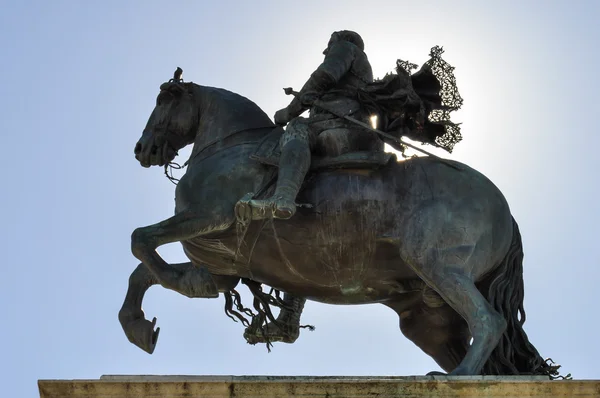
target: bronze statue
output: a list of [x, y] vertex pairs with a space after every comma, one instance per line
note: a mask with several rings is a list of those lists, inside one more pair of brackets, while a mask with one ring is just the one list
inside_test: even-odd
[[[275, 123], [287, 127], [280, 140], [281, 152], [277, 185], [272, 198], [249, 201], [248, 206], [255, 210], [239, 208], [245, 203], [238, 204], [238, 212], [247, 211], [252, 212], [251, 219], [258, 220], [268, 217], [287, 219], [293, 216], [296, 211], [295, 200], [310, 165], [311, 154], [315, 149], [317, 138], [321, 133], [333, 132], [339, 134], [340, 129], [349, 130], [348, 122], [317, 107], [312, 107], [309, 119], [299, 117], [307, 108], [306, 96], [318, 97], [333, 109], [346, 115], [351, 115], [359, 120], [368, 121], [370, 115], [365, 112], [360, 103], [355, 97], [358, 88], [364, 88], [373, 81], [372, 69], [365, 53], [363, 40], [357, 33], [348, 31], [333, 32], [327, 47], [323, 52], [325, 58], [323, 62], [312, 74], [299, 93], [286, 108], [279, 110], [275, 115]], [[372, 140], [365, 149], [383, 151], [383, 142], [379, 140]]]
[[[311, 84], [321, 85], [315, 74], [288, 108], [277, 113], [276, 122], [295, 120], [286, 133], [249, 99], [223, 89], [182, 82], [179, 76], [161, 85], [155, 108], [135, 148], [135, 156], [143, 167], [168, 165], [183, 146], [194, 144], [187, 171], [176, 186], [175, 215], [157, 224], [137, 229], [132, 234], [132, 253], [142, 262], [132, 274], [119, 319], [129, 341], [151, 354], [155, 350], [159, 329], [144, 317], [141, 304], [145, 291], [155, 283], [189, 297], [214, 298], [224, 293], [228, 315], [245, 323], [248, 342], [275, 341], [271, 337], [288, 333], [290, 342], [296, 339], [304, 299], [334, 304], [382, 303], [398, 313], [401, 332], [435, 360], [446, 371], [454, 375], [501, 374], [542, 374], [558, 377], [558, 367], [543, 360], [524, 332], [522, 245], [518, 227], [501, 192], [482, 174], [462, 163], [422, 156], [401, 161], [381, 150], [383, 144], [378, 135], [315, 109], [307, 120], [294, 119], [315, 97], [328, 104], [342, 102], [341, 108], [363, 121], [373, 109], [382, 113], [382, 130], [418, 138], [450, 150], [460, 136], [443, 113], [450, 109], [440, 94], [441, 83], [432, 79], [435, 63], [429, 63], [413, 75], [398, 67], [398, 74], [370, 83], [370, 68], [356, 37], [345, 33], [342, 54], [351, 50], [358, 69], [344, 80], [347, 70], [325, 90], [312, 90]], [[168, 265], [156, 252], [157, 246], [180, 241], [190, 262]], [[240, 281], [249, 287], [254, 296], [254, 308], [246, 308], [235, 288]], [[328, 50], [337, 51], [338, 37], [333, 37]], [[275, 318], [270, 307], [281, 307], [280, 317]], [[345, 93], [331, 93], [330, 88], [350, 89]], [[306, 171], [309, 175], [296, 197]], [[275, 288], [268, 292], [262, 290], [262, 284]], [[281, 175], [275, 188], [279, 163]], [[296, 209], [295, 203], [311, 204]]]

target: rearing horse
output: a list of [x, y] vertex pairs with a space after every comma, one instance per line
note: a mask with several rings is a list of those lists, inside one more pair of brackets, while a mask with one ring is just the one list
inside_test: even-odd
[[[381, 303], [398, 312], [401, 332], [452, 375], [503, 374], [538, 374], [557, 375], [556, 367], [546, 363], [529, 341], [522, 327], [524, 322], [521, 236], [503, 195], [485, 176], [462, 163], [423, 157], [391, 162], [377, 169], [332, 169], [312, 173], [297, 200], [314, 206], [300, 209], [292, 219], [251, 222], [242, 233], [236, 228], [235, 203], [246, 194], [264, 191], [277, 171], [250, 158], [263, 138], [276, 127], [254, 102], [230, 91], [175, 80], [162, 85], [155, 108], [135, 148], [136, 159], [145, 167], [168, 164], [182, 147], [194, 143], [187, 170], [176, 188], [175, 216], [132, 232], [132, 253], [142, 262], [130, 277], [129, 289], [118, 319], [131, 342], [152, 354], [158, 335], [154, 322], [146, 320], [140, 306], [146, 290], [155, 283], [189, 297], [215, 297], [234, 288], [240, 278], [266, 284], [291, 295], [325, 303], [338, 304]], [[190, 263], [168, 264], [156, 253], [157, 246], [180, 241]]]

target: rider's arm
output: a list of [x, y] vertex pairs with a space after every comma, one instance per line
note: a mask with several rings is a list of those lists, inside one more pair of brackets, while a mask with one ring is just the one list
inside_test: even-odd
[[344, 41], [339, 41], [331, 45], [322, 64], [312, 73], [310, 78], [301, 89], [298, 97], [294, 98], [288, 107], [291, 116], [294, 117], [298, 116], [311, 106], [308, 104], [302, 104], [301, 98], [308, 93], [318, 96], [337, 84], [342, 78], [351, 68], [357, 53], [360, 49], [350, 42]]

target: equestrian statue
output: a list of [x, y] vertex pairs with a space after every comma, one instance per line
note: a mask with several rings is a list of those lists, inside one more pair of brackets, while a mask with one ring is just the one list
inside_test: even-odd
[[[442, 48], [434, 47], [427, 62], [413, 74], [416, 65], [398, 60], [396, 71], [374, 81], [362, 38], [353, 31], [334, 31], [324, 52], [324, 60], [298, 92], [286, 88], [286, 93], [295, 95], [289, 105], [275, 114], [274, 122], [252, 101], [228, 90], [184, 82], [180, 67], [169, 81], [161, 85], [156, 105], [133, 152], [142, 167], [162, 166], [166, 172], [180, 149], [190, 144], [194, 147], [175, 191], [175, 215], [157, 224], [135, 229], [131, 237], [132, 253], [141, 262], [131, 275], [126, 296], [118, 318], [129, 341], [150, 354], [154, 351], [160, 329], [142, 312], [143, 295], [155, 283], [191, 298], [215, 298], [223, 293], [227, 315], [245, 324], [244, 338], [250, 343], [294, 342], [300, 334], [302, 312], [306, 299], [329, 304], [383, 304], [398, 313], [401, 332], [452, 375], [546, 375], [557, 379], [559, 366], [542, 358], [522, 328], [525, 321], [522, 240], [505, 198], [491, 180], [465, 164], [428, 154], [398, 159], [383, 149], [386, 142], [403, 153], [406, 146], [415, 147], [401, 137], [450, 151], [461, 139], [459, 126], [450, 121], [450, 113], [462, 105], [451, 67], [441, 58]], [[169, 265], [157, 253], [158, 246], [180, 241], [189, 262]], [[252, 308], [246, 307], [236, 287], [241, 281], [253, 295]]]

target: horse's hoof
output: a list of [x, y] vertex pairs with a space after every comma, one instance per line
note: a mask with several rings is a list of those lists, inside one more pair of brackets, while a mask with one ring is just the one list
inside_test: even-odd
[[427, 373], [427, 376], [447, 376], [447, 374], [443, 372], [436, 371], [432, 371]]
[[160, 330], [160, 328], [155, 328], [157, 319], [155, 317], [151, 322], [142, 317], [140, 318], [135, 318], [127, 321], [121, 320], [122, 327], [129, 341], [151, 355], [155, 349]]
[[449, 375], [454, 376], [466, 376], [477, 375], [478, 373], [473, 372], [473, 371], [460, 366], [459, 364], [459, 366], [455, 368], [452, 372], [449, 373]]

